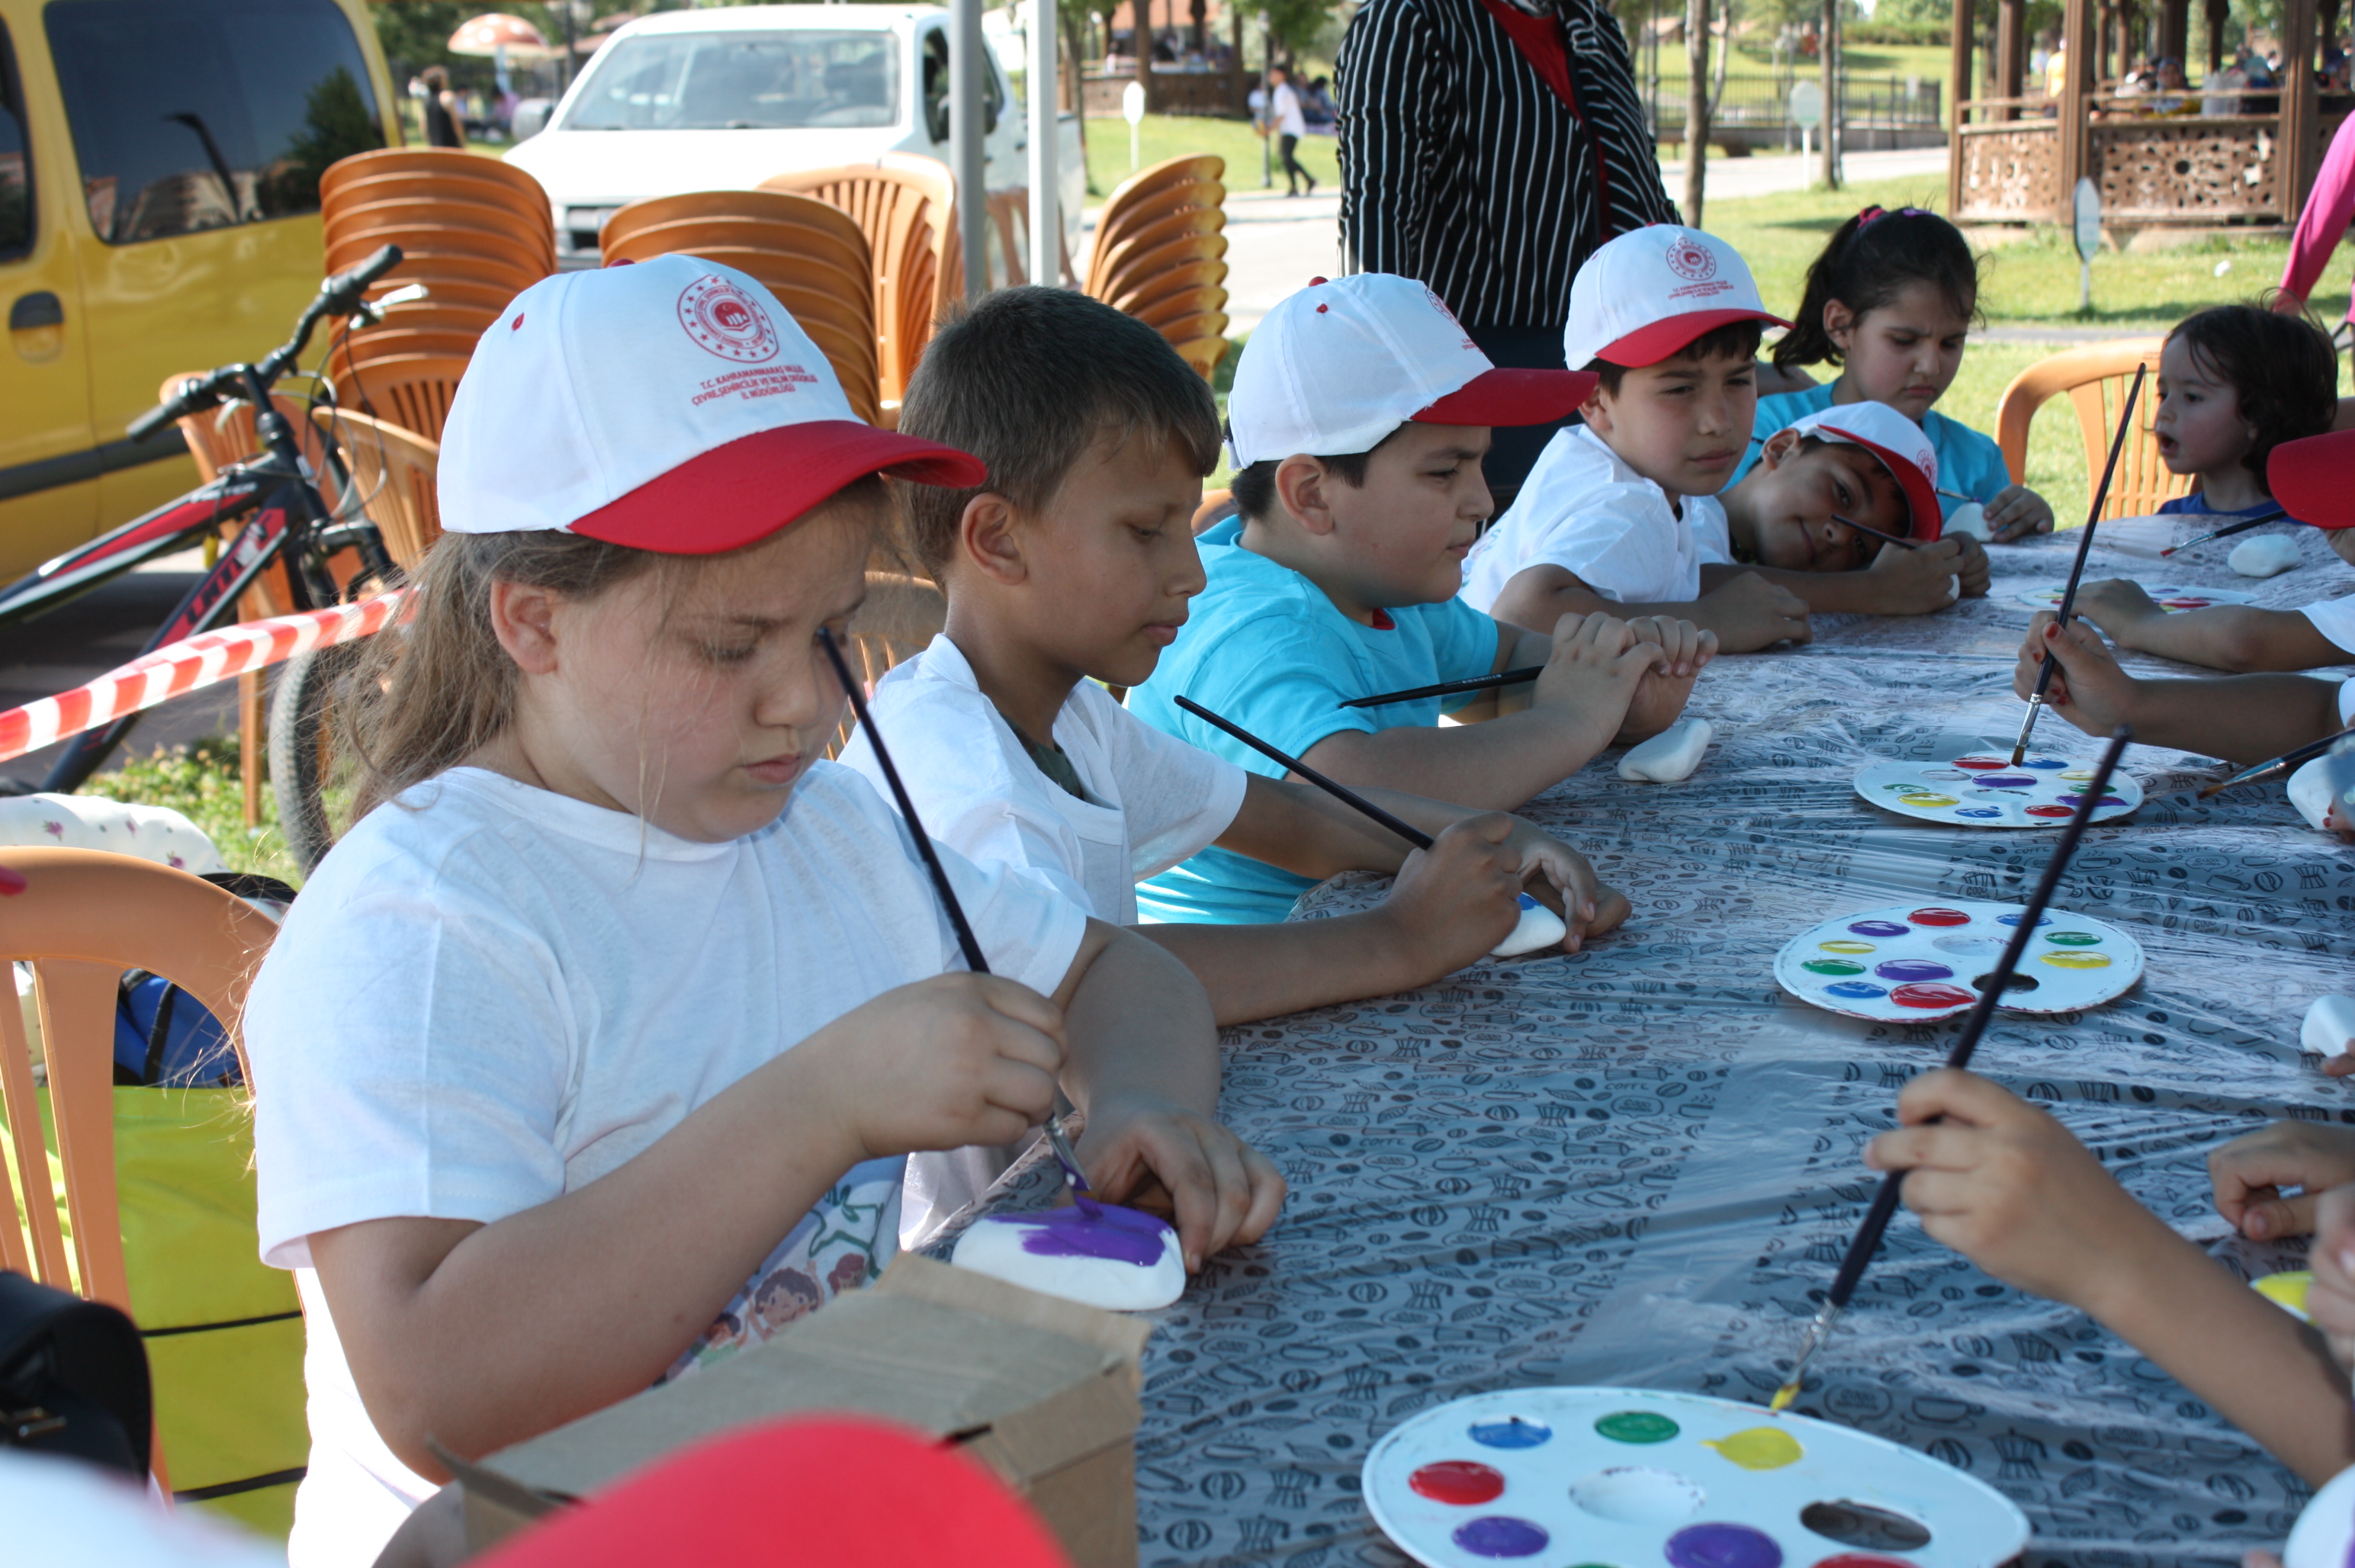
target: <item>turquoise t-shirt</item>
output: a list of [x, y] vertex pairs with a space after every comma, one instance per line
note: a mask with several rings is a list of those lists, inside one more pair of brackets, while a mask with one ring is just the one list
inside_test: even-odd
[[[1308, 578], [1240, 547], [1241, 523], [1231, 518], [1198, 540], [1208, 582], [1193, 603], [1189, 621], [1148, 682], [1131, 690], [1126, 706], [1146, 723], [1264, 776], [1280, 777], [1278, 765], [1175, 705], [1174, 696], [1184, 695], [1297, 758], [1334, 732], [1435, 725], [1444, 705], [1437, 698], [1369, 709], [1338, 707], [1347, 699], [1484, 675], [1493, 668], [1499, 635], [1495, 621], [1455, 598], [1391, 610], [1387, 630], [1349, 620]], [[1219, 923], [1279, 922], [1312, 881], [1272, 865], [1213, 847], [1136, 887], [1139, 912], [1147, 921]]]
[[[1932, 410], [1926, 411], [1920, 425], [1933, 446], [1939, 465], [1938, 488], [1967, 495], [1984, 504], [2012, 483], [1998, 443], [1990, 438]], [[1762, 398], [1757, 402], [1752, 445], [1733, 475], [1736, 484], [1757, 464], [1764, 442], [1802, 418], [1832, 408], [1835, 379], [1799, 391]], [[1942, 516], [1949, 517], [1966, 502], [1941, 496]]]

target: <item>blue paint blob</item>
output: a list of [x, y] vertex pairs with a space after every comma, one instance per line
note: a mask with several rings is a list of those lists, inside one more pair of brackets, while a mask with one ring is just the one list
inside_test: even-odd
[[1531, 1522], [1510, 1516], [1492, 1515], [1473, 1520], [1455, 1529], [1451, 1537], [1457, 1547], [1477, 1556], [1500, 1559], [1529, 1557], [1544, 1550], [1550, 1539], [1546, 1530]]
[[1853, 933], [1862, 936], [1883, 938], [1902, 936], [1908, 933], [1909, 928], [1902, 924], [1884, 921], [1869, 920], [1852, 923], [1848, 929]]
[[1894, 959], [1879, 964], [1874, 970], [1876, 976], [1894, 982], [1923, 982], [1951, 978], [1955, 972], [1947, 965], [1935, 961], [1922, 959]]
[[1502, 1422], [1476, 1424], [1469, 1428], [1469, 1435], [1474, 1441], [1488, 1447], [1502, 1449], [1520, 1449], [1532, 1448], [1547, 1443], [1553, 1435], [1551, 1428], [1543, 1423], [1513, 1417]]
[[1826, 994], [1846, 999], [1876, 999], [1887, 996], [1886, 988], [1859, 981], [1842, 981], [1825, 987]]
[[2065, 768], [2068, 764], [2063, 760], [2046, 757], [2041, 757], [2029, 760], [2023, 765], [2029, 768], [2042, 770], [2054, 770]]
[[1976, 819], [1998, 819], [2004, 815], [2002, 808], [1985, 807], [1959, 807], [1955, 814], [1959, 816]]
[[[2014, 912], [1997, 916], [2000, 923], [2015, 927], [2020, 923], [2025, 912]], [[2037, 923], [2039, 927], [2051, 924], [2052, 917], [2046, 915], [2039, 918]]]

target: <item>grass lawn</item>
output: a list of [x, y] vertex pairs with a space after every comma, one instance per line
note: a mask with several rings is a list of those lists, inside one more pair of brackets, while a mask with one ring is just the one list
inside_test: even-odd
[[278, 829], [274, 801], [266, 786], [262, 795], [263, 822], [260, 829], [249, 829], [243, 823], [239, 738], [234, 732], [188, 747], [155, 748], [91, 780], [80, 793], [175, 808], [186, 816], [215, 842], [231, 869], [273, 876], [298, 887], [303, 880]]
[[[1142, 169], [1173, 157], [1207, 153], [1219, 155], [1227, 161], [1226, 182], [1231, 190], [1259, 189], [1263, 178], [1263, 144], [1248, 122], [1197, 116], [1147, 115], [1137, 129], [1138, 158], [1135, 167]], [[1090, 118], [1085, 124], [1091, 197], [1101, 199], [1132, 174], [1129, 127], [1124, 118]], [[1303, 139], [1295, 155], [1321, 185], [1337, 191], [1339, 176], [1334, 137], [1313, 135]], [[1280, 165], [1274, 172], [1279, 189], [1283, 179]]]

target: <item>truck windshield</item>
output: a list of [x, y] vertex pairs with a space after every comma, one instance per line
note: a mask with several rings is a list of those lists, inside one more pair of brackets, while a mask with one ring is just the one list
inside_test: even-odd
[[573, 130], [694, 129], [890, 126], [900, 120], [898, 37], [889, 30], [808, 31], [659, 33], [623, 37], [607, 46], [561, 126]]

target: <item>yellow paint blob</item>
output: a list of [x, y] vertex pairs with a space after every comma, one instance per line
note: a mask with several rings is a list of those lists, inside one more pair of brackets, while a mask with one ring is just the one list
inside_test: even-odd
[[1770, 1403], [1770, 1411], [1778, 1413], [1785, 1410], [1795, 1402], [1800, 1392], [1800, 1385], [1795, 1381], [1784, 1385], [1776, 1391]]
[[2065, 969], [2090, 970], [2111, 966], [2112, 960], [2104, 954], [2080, 951], [2045, 953], [2040, 955], [2041, 961], [2053, 966]]
[[2083, 769], [2063, 772], [2060, 775], [2062, 780], [2069, 782], [2083, 782], [2089, 781], [2097, 776], [2097, 770]]
[[1923, 808], [1935, 808], [1952, 806], [1959, 804], [1955, 797], [1933, 794], [1906, 795], [1900, 797], [1901, 804]]
[[2312, 1273], [2306, 1271], [2293, 1271], [2275, 1274], [2252, 1281], [2252, 1287], [2263, 1296], [2303, 1321], [2307, 1321], [2307, 1300], [2313, 1279]]
[[1717, 1450], [1724, 1458], [1747, 1470], [1765, 1470], [1782, 1467], [1801, 1459], [1804, 1451], [1800, 1444], [1781, 1427], [1764, 1426], [1743, 1430], [1719, 1440], [1705, 1440], [1703, 1445]]
[[1820, 949], [1828, 952], [1854, 955], [1870, 954], [1876, 950], [1872, 944], [1863, 942], [1845, 940], [1834, 940], [1819, 944]]

